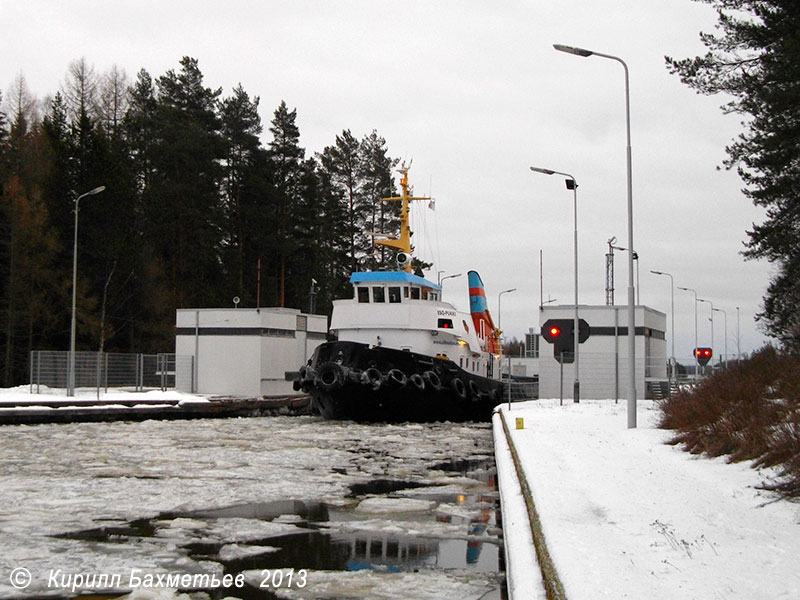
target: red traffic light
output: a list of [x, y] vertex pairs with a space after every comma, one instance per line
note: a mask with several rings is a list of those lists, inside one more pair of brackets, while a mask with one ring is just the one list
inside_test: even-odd
[[551, 326], [549, 330], [550, 335], [555, 338], [559, 336], [561, 331], [559, 327], [555, 326]]
[[694, 349], [694, 354], [696, 358], [699, 365], [704, 366], [708, 363], [711, 358], [713, 353], [712, 348], [706, 347], [699, 347]]

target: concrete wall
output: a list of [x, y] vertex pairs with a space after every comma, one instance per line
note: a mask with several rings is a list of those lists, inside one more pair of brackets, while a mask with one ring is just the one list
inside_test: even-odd
[[286, 373], [297, 371], [324, 339], [327, 329], [327, 318], [323, 315], [307, 315], [295, 309], [262, 308], [257, 309], [178, 309], [176, 316], [176, 353], [195, 356], [195, 390], [199, 393], [256, 397], [267, 395], [280, 395], [293, 393], [290, 381], [285, 380]]

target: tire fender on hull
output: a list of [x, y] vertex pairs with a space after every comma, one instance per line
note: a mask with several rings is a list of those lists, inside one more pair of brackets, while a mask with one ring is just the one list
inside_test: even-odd
[[393, 387], [397, 388], [401, 388], [406, 386], [408, 379], [406, 375], [399, 369], [394, 368], [389, 370], [386, 376], [386, 380], [387, 384]]
[[343, 385], [347, 379], [347, 374], [345, 369], [340, 364], [329, 362], [323, 364], [317, 372], [314, 379], [314, 383], [320, 390], [328, 392], [337, 389]]
[[370, 367], [363, 372], [361, 376], [361, 380], [364, 385], [371, 387], [373, 391], [377, 391], [381, 386], [383, 379], [381, 372], [376, 367]]
[[419, 391], [424, 391], [425, 387], [425, 381], [421, 375], [417, 373], [412, 373], [408, 378], [408, 382], [415, 388]]
[[460, 378], [456, 377], [451, 380], [450, 388], [453, 392], [458, 398], [462, 400], [466, 399], [467, 394], [467, 390], [466, 386]]
[[440, 391], [442, 387], [441, 379], [439, 378], [438, 374], [433, 371], [425, 371], [422, 375], [423, 380], [427, 387], [431, 389], [436, 392]]

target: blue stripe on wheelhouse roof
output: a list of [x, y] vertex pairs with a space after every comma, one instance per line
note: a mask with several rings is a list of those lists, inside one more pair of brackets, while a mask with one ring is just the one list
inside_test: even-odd
[[363, 272], [355, 272], [351, 274], [350, 283], [384, 282], [391, 283], [401, 282], [420, 285], [437, 290], [441, 289], [439, 285], [433, 283], [422, 277], [403, 271], [380, 271], [378, 272], [367, 271]]

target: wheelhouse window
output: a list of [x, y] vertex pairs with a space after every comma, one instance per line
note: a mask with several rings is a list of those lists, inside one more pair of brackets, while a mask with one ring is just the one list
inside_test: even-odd
[[446, 329], [452, 329], [453, 327], [453, 323], [451, 319], [447, 319], [441, 318], [438, 321], [437, 327], [439, 328]]
[[373, 287], [373, 302], [378, 303], [385, 303], [385, 291], [383, 287]]
[[420, 288], [416, 287], [412, 287], [411, 290], [411, 299], [419, 300], [420, 298]]
[[369, 303], [369, 287], [357, 287], [357, 298], [359, 303]]
[[401, 287], [388, 287], [389, 303], [401, 303]]

